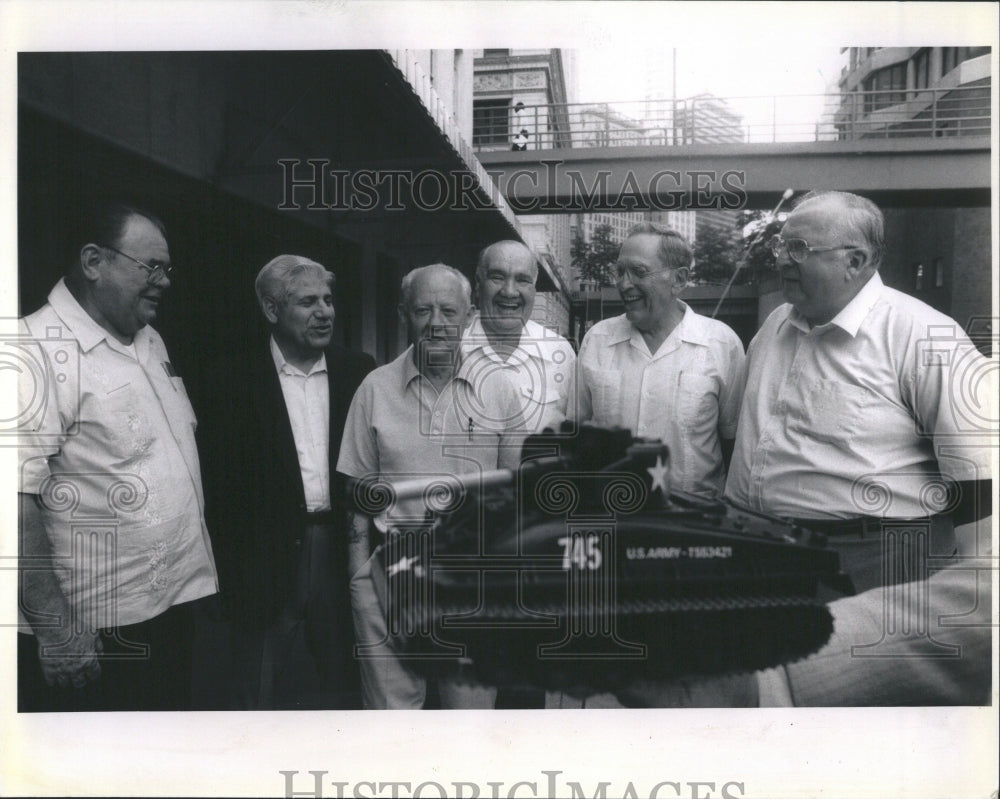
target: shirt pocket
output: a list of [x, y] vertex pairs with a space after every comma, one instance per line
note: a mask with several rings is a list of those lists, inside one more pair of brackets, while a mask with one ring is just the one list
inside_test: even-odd
[[811, 384], [806, 394], [804, 410], [799, 426], [806, 435], [818, 440], [848, 449], [860, 433], [862, 421], [869, 418], [876, 400], [875, 396], [863, 387], [831, 380], [819, 379]]
[[169, 381], [174, 391], [174, 394], [170, 403], [180, 419], [190, 424], [192, 430], [196, 430], [197, 426], [197, 420], [182, 378], [174, 376], [170, 376]]
[[102, 416], [101, 420], [84, 420], [102, 427], [99, 439], [106, 448], [113, 467], [121, 468], [131, 463], [141, 462], [146, 456], [153, 444], [154, 437], [146, 414], [140, 406], [131, 384], [125, 384], [107, 391], [101, 402]]
[[593, 421], [598, 424], [608, 426], [621, 426], [622, 374], [620, 370], [604, 370], [584, 368], [584, 378], [590, 391], [593, 411]]
[[681, 421], [685, 427], [713, 429], [717, 424], [718, 414], [718, 389], [716, 380], [703, 374], [684, 372], [679, 376], [676, 406], [678, 409]]

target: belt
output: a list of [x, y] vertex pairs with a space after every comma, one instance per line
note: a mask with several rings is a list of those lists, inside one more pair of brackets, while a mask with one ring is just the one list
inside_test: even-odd
[[846, 536], [854, 536], [863, 537], [880, 535], [885, 526], [939, 526], [948, 516], [934, 516], [905, 519], [866, 516], [849, 519], [825, 519], [791, 518], [792, 523], [807, 529], [824, 534], [829, 537]]
[[332, 509], [315, 511], [306, 511], [302, 514], [305, 524], [321, 525], [319, 524], [333, 524], [336, 520], [336, 515]]

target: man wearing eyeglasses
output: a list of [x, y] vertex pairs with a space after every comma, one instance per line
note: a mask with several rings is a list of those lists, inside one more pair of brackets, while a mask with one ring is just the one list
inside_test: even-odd
[[749, 347], [747, 383], [725, 495], [739, 505], [792, 518], [826, 534], [857, 590], [922, 578], [946, 561], [956, 550], [955, 526], [973, 522], [990, 514], [990, 454], [985, 440], [995, 422], [986, 410], [993, 381], [975, 379], [989, 371], [988, 365], [956, 322], [914, 298], [885, 286], [878, 273], [884, 250], [884, 222], [879, 208], [865, 198], [838, 191], [806, 194], [771, 243], [787, 302], [769, 316]]
[[115, 203], [100, 210], [87, 226], [69, 272], [52, 290], [44, 307], [22, 320], [24, 366], [19, 383], [22, 423], [20, 484], [20, 609], [23, 634], [19, 636], [19, 710], [163, 710], [188, 708], [190, 702], [192, 629], [198, 607], [219, 590], [215, 564], [204, 517], [200, 466], [194, 438], [196, 420], [181, 378], [176, 374], [160, 336], [151, 328], [171, 279], [170, 255], [163, 226], [152, 214]]
[[[626, 310], [623, 315], [598, 322], [586, 333], [577, 360], [575, 403], [569, 402], [577, 420], [602, 426], [628, 428], [634, 435], [662, 440], [669, 448], [669, 487], [709, 498], [720, 495], [725, 481], [726, 462], [731, 451], [744, 379], [744, 350], [739, 338], [725, 323], [697, 314], [678, 297], [688, 280], [693, 254], [682, 235], [661, 224], [641, 223], [630, 230], [615, 264], [616, 284]], [[579, 699], [550, 691], [546, 697], [546, 707], [620, 707], [619, 702], [609, 693]]]
[[600, 321], [586, 335], [579, 351], [577, 378], [577, 419], [601, 425], [629, 428], [634, 435], [661, 439], [670, 449], [669, 477], [672, 488], [708, 497], [720, 495], [725, 481], [724, 453], [728, 455], [735, 430], [744, 377], [742, 342], [726, 324], [697, 314], [678, 297], [687, 283], [693, 252], [679, 233], [659, 224], [643, 223], [631, 229], [616, 261], [617, 286], [626, 310], [624, 315]]

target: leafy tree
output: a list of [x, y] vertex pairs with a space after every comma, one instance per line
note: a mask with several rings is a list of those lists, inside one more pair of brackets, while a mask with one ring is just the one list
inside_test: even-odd
[[741, 222], [745, 267], [754, 282], [759, 282], [762, 274], [775, 269], [775, 260], [767, 245], [772, 236], [780, 232], [787, 215], [781, 212], [776, 216], [769, 212], [745, 211]]
[[742, 257], [742, 251], [739, 233], [736, 229], [729, 230], [712, 227], [698, 227], [694, 249], [695, 266], [692, 275], [692, 283], [724, 283], [729, 280]]
[[612, 239], [612, 227], [606, 223], [596, 227], [589, 242], [584, 239], [581, 231], [577, 230], [571, 246], [571, 262], [580, 280], [596, 282], [601, 287], [614, 286], [614, 267], [621, 244]]
[[766, 245], [772, 236], [779, 232], [786, 216], [782, 213], [775, 218], [770, 212], [746, 211], [737, 217], [734, 229], [728, 232], [717, 228], [699, 229], [694, 248], [695, 262], [693, 281], [703, 283], [727, 283], [732, 278], [735, 285], [759, 283], [762, 276], [774, 268], [775, 259]]

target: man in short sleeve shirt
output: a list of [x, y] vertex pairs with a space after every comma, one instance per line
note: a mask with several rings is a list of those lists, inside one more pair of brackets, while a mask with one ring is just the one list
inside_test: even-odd
[[625, 314], [596, 323], [583, 340], [577, 367], [577, 419], [607, 426], [630, 428], [634, 435], [661, 439], [669, 447], [671, 488], [706, 497], [720, 495], [725, 481], [725, 456], [731, 451], [744, 379], [744, 353], [739, 337], [724, 323], [697, 314], [677, 297], [687, 282], [692, 257], [690, 248], [679, 234], [658, 224], [644, 223], [632, 229], [620, 252], [617, 264], [617, 285], [626, 309]]
[[510, 239], [489, 245], [479, 254], [475, 278], [475, 296], [479, 311], [467, 329], [462, 342], [463, 360], [478, 361], [476, 368], [482, 370], [502, 370], [519, 395], [525, 426], [530, 432], [540, 432], [547, 428], [557, 431], [561, 422], [567, 417], [568, 390], [576, 356], [568, 341], [530, 318], [534, 306], [538, 268], [536, 256], [522, 243]]
[[866, 198], [836, 191], [807, 195], [790, 214], [781, 233], [772, 242], [787, 302], [769, 316], [749, 347], [747, 384], [726, 495], [740, 505], [797, 519], [827, 534], [856, 590], [921, 578], [956, 551], [955, 527], [990, 515], [990, 453], [985, 432], [992, 424], [985, 382], [968, 379], [986, 373], [986, 362], [956, 322], [914, 298], [885, 286], [878, 273], [884, 249], [883, 214]]
[[84, 230], [84, 242], [65, 278], [59, 281], [40, 310], [21, 320], [26, 350], [39, 370], [24, 373], [19, 384], [24, 418], [19, 483], [21, 518], [20, 564], [22, 629], [35, 635], [19, 635], [19, 700], [21, 710], [182, 710], [190, 703], [191, 647], [195, 602], [218, 592], [215, 563], [204, 519], [200, 467], [195, 441], [195, 418], [181, 378], [176, 374], [160, 336], [150, 327], [170, 282], [170, 257], [163, 225], [150, 214], [121, 204], [104, 208]]
[[[371, 479], [401, 480], [435, 476], [448, 477], [518, 467], [523, 428], [520, 401], [502, 372], [491, 370], [476, 374], [460, 356], [461, 336], [471, 317], [471, 287], [467, 279], [453, 267], [437, 264], [413, 270], [402, 280], [400, 314], [407, 327], [411, 346], [394, 361], [371, 372], [360, 385], [348, 412], [337, 470], [353, 480]], [[350, 561], [352, 573], [351, 590], [361, 669], [363, 704], [368, 709], [416, 709], [424, 706], [426, 682], [401, 661], [386, 632], [386, 577], [381, 544], [369, 558], [369, 541], [377, 529], [424, 518], [425, 505], [420, 497], [400, 502], [376, 522], [360, 508], [353, 513]], [[469, 674], [438, 682], [441, 705], [448, 708], [493, 708], [497, 690], [477, 683]]]

